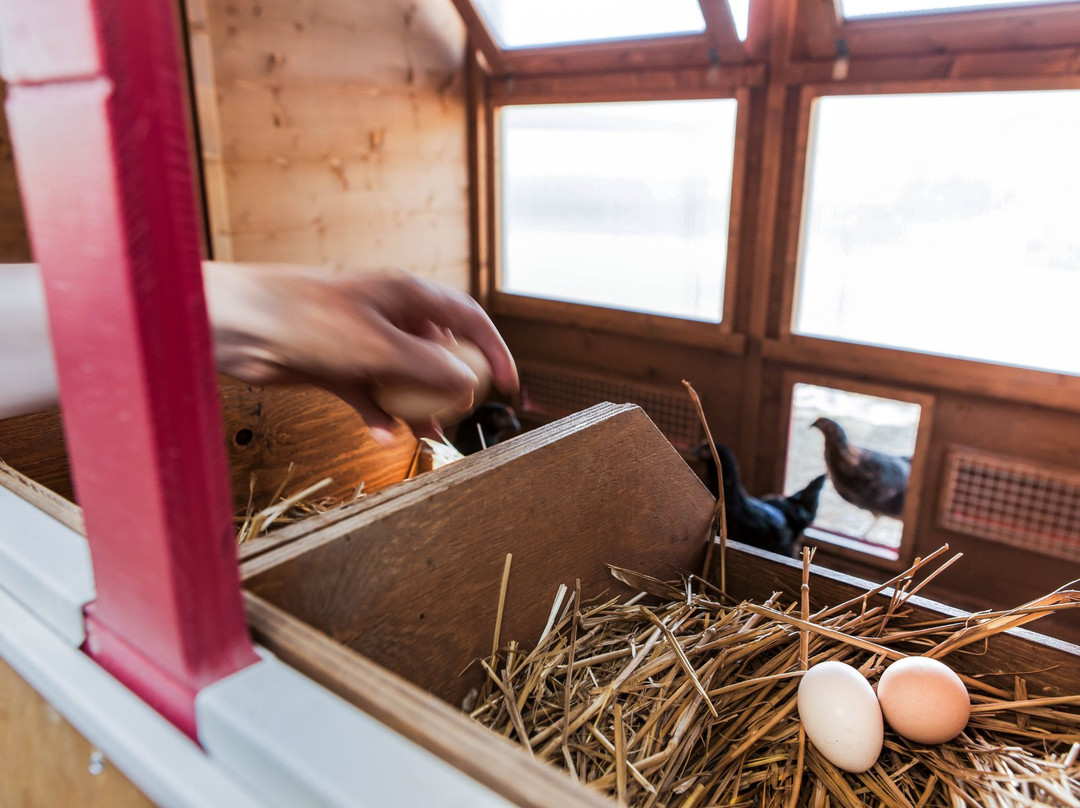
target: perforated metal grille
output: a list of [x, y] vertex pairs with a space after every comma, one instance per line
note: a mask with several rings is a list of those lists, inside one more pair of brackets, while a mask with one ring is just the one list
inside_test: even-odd
[[946, 486], [940, 521], [945, 528], [1072, 560], [1080, 560], [1080, 474], [1050, 469], [1006, 458], [991, 456], [967, 450], [954, 450], [949, 453]]
[[671, 390], [627, 382], [596, 374], [571, 371], [544, 365], [526, 364], [519, 368], [522, 383], [520, 407], [524, 412], [548, 418], [560, 418], [580, 411], [601, 402], [630, 403], [639, 405], [676, 448], [688, 449], [705, 438], [700, 420], [689, 395], [681, 384]]

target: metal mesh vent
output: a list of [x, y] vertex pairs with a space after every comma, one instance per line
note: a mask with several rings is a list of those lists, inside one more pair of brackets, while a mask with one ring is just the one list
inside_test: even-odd
[[705, 439], [701, 423], [690, 397], [681, 384], [670, 389], [637, 384], [595, 374], [572, 371], [539, 364], [524, 364], [519, 370], [521, 378], [521, 400], [519, 405], [523, 412], [554, 419], [575, 413], [601, 402], [632, 403], [641, 407], [676, 449], [687, 449]]
[[1080, 474], [1050, 469], [1010, 459], [986, 455], [967, 450], [954, 450], [949, 453], [945, 494], [939, 523], [945, 528], [1070, 560], [1080, 560]]

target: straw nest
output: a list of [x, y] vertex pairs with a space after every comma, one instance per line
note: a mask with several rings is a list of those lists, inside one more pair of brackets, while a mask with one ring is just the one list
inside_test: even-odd
[[363, 483], [356, 489], [351, 500], [331, 497], [315, 497], [334, 482], [332, 478], [325, 478], [299, 491], [286, 495], [285, 491], [295, 471], [295, 464], [290, 463], [286, 473], [265, 507], [256, 510], [254, 505], [255, 475], [250, 476], [248, 501], [244, 514], [234, 516], [234, 523], [238, 525], [236, 537], [237, 544], [242, 544], [267, 533], [273, 525], [281, 526], [295, 522], [317, 513], [323, 513], [363, 496]]
[[[1008, 806], [1080, 806], [1080, 697], [1028, 698], [1023, 677], [963, 678], [971, 696], [972, 716], [963, 734], [940, 746], [921, 746], [888, 731], [880, 759], [868, 772], [856, 776], [838, 770], [807, 742], [795, 706], [801, 672], [824, 660], [839, 660], [858, 667], [873, 682], [889, 661], [913, 654], [941, 658], [1047, 613], [1080, 604], [1080, 593], [1062, 590], [1013, 610], [926, 621], [914, 619], [908, 602], [919, 588], [914, 579], [948, 548], [944, 548], [887, 583], [847, 602], [809, 613], [809, 584], [812, 552], [805, 552], [801, 603], [783, 602], [778, 594], [764, 603], [734, 602], [696, 575], [674, 585], [613, 567], [613, 575], [641, 592], [627, 601], [581, 604], [579, 594], [561, 588], [540, 641], [527, 653], [513, 643], [499, 647], [482, 665], [488, 677], [469, 715], [485, 726], [515, 740], [537, 758], [566, 768], [576, 779], [631, 806]], [[892, 588], [885, 605], [871, 605], [871, 597]]]
[[[269, 533], [271, 529], [301, 521], [311, 516], [341, 507], [364, 496], [365, 482], [361, 481], [350, 496], [328, 496], [323, 492], [335, 482], [333, 478], [327, 477], [302, 489], [286, 494], [295, 472], [295, 464], [291, 463], [265, 506], [257, 508], [255, 502], [256, 474], [250, 474], [248, 500], [243, 513], [234, 515], [233, 521], [237, 526], [236, 542], [242, 544]], [[402, 481], [412, 479], [422, 473], [439, 468], [462, 458], [461, 453], [445, 439], [438, 441], [424, 438], [417, 440], [412, 459]]]

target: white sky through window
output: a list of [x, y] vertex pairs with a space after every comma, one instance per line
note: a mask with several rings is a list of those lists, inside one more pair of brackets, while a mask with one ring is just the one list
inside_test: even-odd
[[[689, 33], [699, 33], [706, 28], [698, 0], [545, 0], [474, 0], [501, 46], [511, 48]], [[741, 4], [748, 5], [748, 0], [738, 0]]]
[[823, 97], [817, 101], [809, 155], [795, 329], [800, 334], [1076, 374], [1080, 374], [1080, 326], [1075, 309], [1080, 298], [1080, 124], [1080, 90]]
[[505, 107], [501, 112], [502, 290], [510, 293], [713, 322], [721, 320], [732, 180], [737, 102], [733, 99], [520, 106]]

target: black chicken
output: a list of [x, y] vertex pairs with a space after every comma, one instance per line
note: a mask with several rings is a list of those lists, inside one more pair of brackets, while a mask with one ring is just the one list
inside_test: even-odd
[[498, 402], [488, 402], [480, 405], [457, 425], [452, 442], [462, 455], [469, 455], [503, 440], [511, 434], [521, 431], [521, 424], [512, 407]]
[[[724, 500], [728, 533], [731, 538], [757, 547], [791, 557], [798, 556], [803, 530], [811, 524], [816, 515], [820, 492], [827, 477], [823, 473], [801, 490], [789, 496], [769, 495], [759, 498], [749, 495], [740, 481], [738, 464], [732, 452], [725, 445], [716, 446], [723, 473]], [[715, 495], [718, 491], [718, 477], [715, 463], [708, 444], [704, 442], [693, 450], [693, 456], [705, 465], [705, 483]]]
[[903, 514], [907, 487], [911, 466], [911, 457], [892, 455], [851, 444], [841, 426], [829, 418], [819, 417], [810, 425], [819, 429], [824, 437], [824, 455], [829, 477], [839, 495], [848, 502], [873, 514], [875, 519], [871, 526], [882, 516], [901, 518]]

